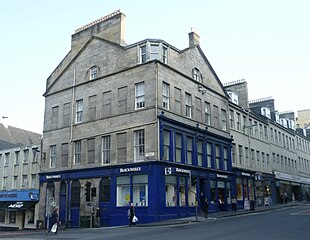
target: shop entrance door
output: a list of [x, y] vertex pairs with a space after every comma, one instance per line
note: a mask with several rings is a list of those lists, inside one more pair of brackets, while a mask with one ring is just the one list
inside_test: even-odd
[[206, 210], [205, 209], [205, 207], [204, 203], [205, 199], [207, 196], [206, 188], [206, 184], [204, 179], [200, 179], [199, 181], [199, 185], [200, 201], [200, 206], [202, 211]]

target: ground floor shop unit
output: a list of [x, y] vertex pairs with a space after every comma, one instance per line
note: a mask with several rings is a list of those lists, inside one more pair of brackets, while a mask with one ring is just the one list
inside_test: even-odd
[[272, 174], [265, 173], [261, 172], [256, 172], [255, 177], [255, 200], [256, 206], [260, 207], [261, 206], [271, 206], [275, 204], [276, 204], [276, 197], [275, 176]]
[[53, 207], [58, 207], [60, 221], [69, 227], [89, 227], [91, 223], [94, 226], [113, 226], [129, 224], [127, 213], [130, 203], [134, 204], [137, 217], [141, 223], [153, 222], [190, 216], [194, 216], [197, 212], [202, 213], [204, 209], [204, 199], [208, 197], [209, 205], [209, 213], [231, 210], [231, 198], [235, 183], [235, 175], [228, 171], [218, 171], [201, 167], [192, 167], [164, 161], [144, 162], [94, 168], [41, 174], [41, 182], [40, 209], [43, 209], [39, 217], [47, 223]]
[[10, 228], [15, 229], [33, 229], [37, 228], [38, 210], [37, 204], [39, 199], [39, 190], [22, 190], [18, 191], [0, 191], [0, 229], [6, 229]]
[[235, 178], [236, 178], [234, 187], [235, 189], [235, 193], [234, 197], [236, 198], [237, 202], [237, 210], [239, 209], [243, 209], [250, 210], [251, 208], [251, 203], [253, 209], [253, 205], [255, 202], [255, 172], [243, 169], [236, 168], [232, 168], [235, 174]]
[[283, 204], [288, 202], [295, 201], [308, 200], [308, 199], [310, 195], [310, 179], [308, 178], [303, 177], [285, 173], [276, 171], [274, 173], [276, 181], [276, 189], [277, 203]]

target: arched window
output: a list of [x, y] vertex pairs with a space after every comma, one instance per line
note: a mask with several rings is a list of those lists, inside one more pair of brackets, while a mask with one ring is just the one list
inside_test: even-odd
[[55, 199], [55, 187], [53, 182], [49, 182], [47, 183], [46, 196], [46, 211], [49, 213], [51, 213], [52, 209], [56, 206]]
[[192, 72], [192, 76], [195, 81], [202, 83], [202, 76], [198, 68], [193, 68]]
[[61, 182], [60, 189], [60, 194], [62, 195], [66, 195], [67, 188], [67, 184], [65, 182]]
[[99, 192], [100, 194], [99, 193], [100, 202], [110, 202], [110, 183], [111, 181], [109, 177], [105, 177], [101, 179], [99, 187]]
[[71, 190], [71, 207], [80, 207], [80, 182], [78, 180], [74, 180], [72, 183]]
[[90, 68], [89, 73], [90, 78], [88, 79], [92, 80], [97, 78], [98, 71], [98, 67], [96, 66], [94, 66]]

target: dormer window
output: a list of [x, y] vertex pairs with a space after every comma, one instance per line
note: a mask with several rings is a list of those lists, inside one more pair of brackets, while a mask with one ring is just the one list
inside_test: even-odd
[[160, 42], [159, 43], [151, 42], [147, 42], [143, 45], [139, 46], [139, 62], [142, 63], [156, 59], [161, 61], [164, 63], [168, 63], [168, 47], [164, 45]]
[[90, 80], [96, 79], [97, 77], [98, 67], [96, 66], [92, 66], [94, 67], [91, 67], [89, 72], [90, 76]]
[[146, 45], [142, 46], [140, 48], [140, 63], [145, 63], [147, 59], [146, 49]]
[[194, 80], [198, 82], [202, 82], [202, 79], [199, 69], [195, 68], [192, 70], [192, 75], [194, 76], [192, 76]]
[[159, 59], [159, 44], [151, 44], [150, 49], [150, 60]]
[[165, 46], [163, 46], [162, 51], [163, 62], [166, 64], [168, 63], [168, 48]]

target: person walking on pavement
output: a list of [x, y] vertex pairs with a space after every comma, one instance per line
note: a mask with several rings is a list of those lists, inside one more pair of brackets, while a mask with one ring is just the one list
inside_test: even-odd
[[208, 199], [209, 198], [205, 197], [204, 202], [204, 210], [205, 218], [208, 218], [208, 210], [209, 208]]
[[59, 222], [58, 209], [56, 206], [53, 210], [51, 217], [51, 223], [49, 227], [48, 234], [52, 229], [54, 224], [56, 224], [56, 229], [55, 234], [57, 234], [58, 230], [59, 225], [58, 227]]
[[130, 223], [129, 227], [130, 226], [136, 225], [135, 224], [135, 222], [133, 222], [133, 219], [135, 215], [135, 211], [133, 203], [132, 204], [131, 202], [130, 207], [128, 210], [128, 216]]
[[231, 203], [232, 201], [232, 211], [235, 212], [236, 212], [237, 208], [237, 200], [235, 196], [233, 196]]

